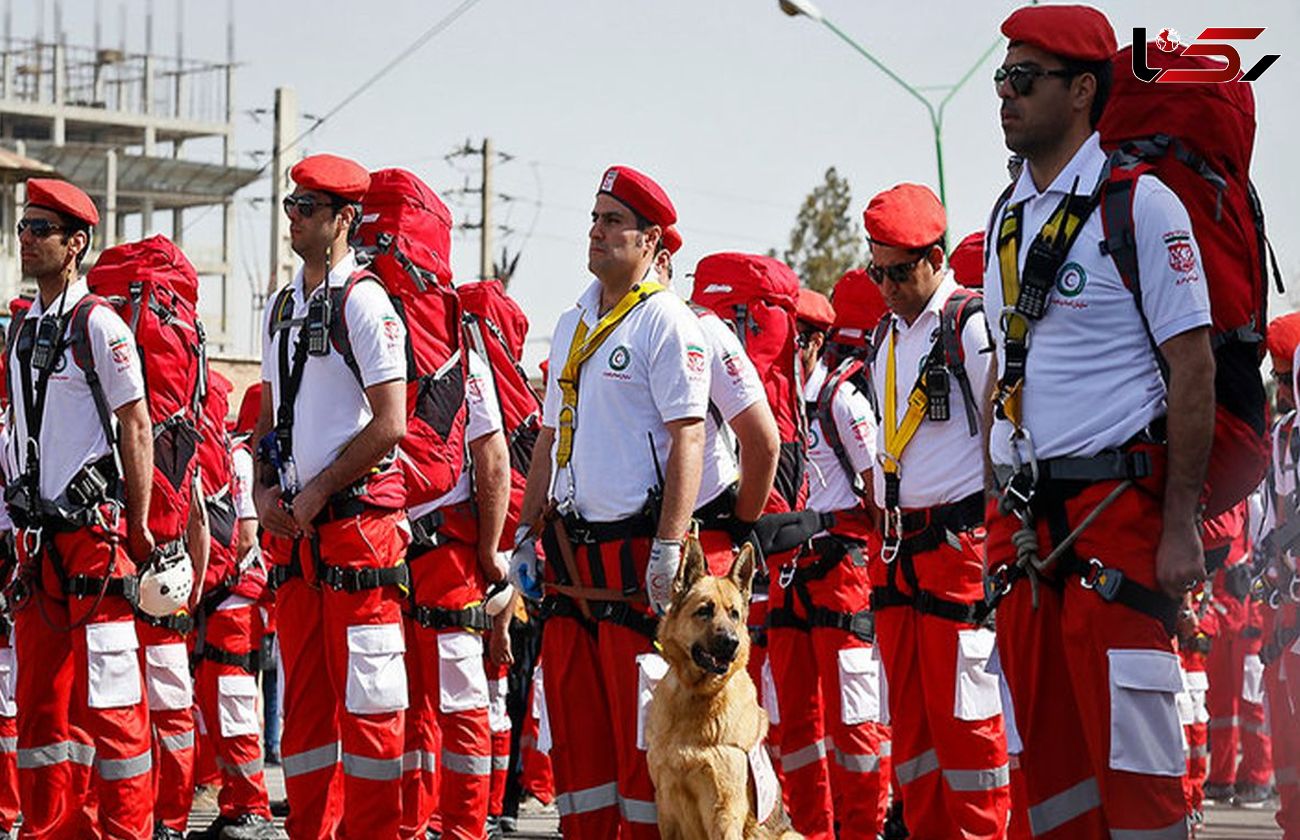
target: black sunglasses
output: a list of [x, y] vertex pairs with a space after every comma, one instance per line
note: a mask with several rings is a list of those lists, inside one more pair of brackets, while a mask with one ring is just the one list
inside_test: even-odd
[[44, 239], [56, 232], [65, 231], [64, 227], [45, 219], [21, 219], [16, 226], [18, 237], [29, 230], [35, 238]]
[[1042, 77], [1057, 77], [1071, 80], [1079, 71], [1064, 69], [1047, 70], [1032, 64], [1014, 64], [1009, 66], [997, 68], [993, 75], [995, 86], [999, 88], [1005, 82], [1009, 82], [1013, 90], [1020, 96], [1030, 96], [1036, 79]]
[[333, 208], [333, 202], [310, 196], [297, 196], [292, 195], [284, 197], [282, 203], [286, 216], [295, 210], [301, 218], [311, 218], [318, 207], [328, 206]]
[[878, 285], [882, 285], [886, 277], [896, 284], [902, 284], [907, 282], [912, 278], [915, 267], [926, 258], [926, 254], [921, 254], [911, 261], [887, 266], [880, 266], [873, 263], [868, 264], [866, 270], [871, 279]]

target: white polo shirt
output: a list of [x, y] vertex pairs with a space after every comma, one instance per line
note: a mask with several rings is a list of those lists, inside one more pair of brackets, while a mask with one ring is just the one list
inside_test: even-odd
[[[900, 457], [900, 507], [911, 509], [925, 508], [955, 502], [981, 490], [983, 485], [983, 431], [974, 436], [969, 435], [968, 414], [960, 386], [950, 372], [949, 419], [940, 423], [924, 419]], [[897, 378], [895, 384], [896, 422], [902, 422], [910, 393], [938, 335], [943, 307], [959, 287], [949, 272], [921, 313], [909, 327], [903, 319], [892, 315]], [[965, 368], [977, 406], [981, 405], [994, 367], [984, 314], [974, 313], [961, 332]], [[880, 412], [885, 412], [886, 374], [889, 343], [887, 336], [876, 356], [872, 371], [872, 383]], [[873, 477], [875, 498], [884, 503], [884, 471], [877, 469]], [[877, 443], [879, 453], [885, 452], [884, 427], [890, 418], [882, 418]]]
[[[816, 410], [809, 410], [809, 496], [806, 507], [824, 513], [861, 507], [864, 501], [855, 494], [853, 484], [831, 446], [827, 443]], [[839, 387], [831, 404], [831, 415], [850, 463], [857, 474], [877, 464], [877, 424], [868, 398], [849, 380]], [[804, 400], [814, 405], [829, 373], [823, 359], [817, 363], [804, 386]]]
[[736, 336], [715, 313], [699, 314], [699, 324], [710, 352], [709, 396], [710, 409], [705, 421], [706, 434], [700, 492], [697, 498], [697, 509], [711, 501], [740, 478], [736, 451], [736, 442], [727, 425], [738, 415], [766, 398], [766, 392], [755, 368]]
[[237, 519], [258, 519], [253, 496], [255, 469], [251, 452], [246, 446], [233, 446], [232, 451], [233, 472], [231, 486], [234, 508]]
[[[649, 491], [661, 482], [655, 469], [665, 470], [671, 445], [666, 423], [687, 419], [703, 419], [707, 413], [709, 378], [709, 349], [699, 325], [699, 318], [670, 290], [649, 297], [624, 317], [580, 371], [572, 456], [567, 468], [558, 468], [553, 447], [551, 498], [560, 502], [572, 500], [577, 515], [594, 522], [619, 521], [641, 512]], [[601, 283], [593, 282], [574, 307], [561, 315], [554, 332], [549, 359], [550, 368], [542, 424], [557, 431], [562, 400], [558, 383], [580, 318], [591, 329], [599, 320]]]
[[[305, 485], [336, 459], [344, 447], [369, 423], [373, 415], [365, 393], [339, 353], [331, 346], [328, 356], [307, 356], [294, 408], [293, 453], [301, 486]], [[406, 378], [405, 326], [397, 315], [384, 289], [376, 282], [359, 282], [346, 299], [346, 325], [364, 388]], [[303, 295], [303, 274], [300, 268], [292, 284], [293, 325], [267, 337], [275, 307], [268, 305], [263, 327], [264, 345], [261, 375], [271, 390], [273, 417], [278, 415], [281, 396], [279, 356], [281, 342], [287, 342], [290, 362], [310, 303]], [[343, 286], [358, 266], [351, 250], [329, 273], [329, 286]], [[324, 294], [325, 282], [313, 289], [312, 298]]]
[[1270, 468], [1272, 472], [1273, 488], [1278, 497], [1284, 499], [1296, 492], [1297, 482], [1297, 472], [1300, 468], [1291, 452], [1290, 441], [1293, 436], [1300, 433], [1295, 427], [1297, 413], [1293, 410], [1280, 418], [1274, 425], [1272, 431], [1272, 454]]
[[[55, 501], [82, 467], [112, 453], [111, 442], [106, 439], [85, 374], [75, 362], [70, 344], [64, 351], [49, 378], [39, 442], [41, 497]], [[95, 306], [88, 319], [87, 330], [96, 370], [110, 413], [145, 396], [142, 367], [130, 329], [109, 306]], [[5, 453], [6, 474], [13, 480], [25, 472], [27, 457], [27, 422], [24, 392], [15, 343], [8, 351], [10, 393], [9, 438]], [[66, 319], [76, 303], [88, 294], [87, 283], [82, 278], [69, 285], [62, 306]], [[39, 295], [24, 319], [36, 328], [46, 312]], [[51, 318], [59, 312], [61, 303], [56, 297], [49, 310]], [[34, 391], [39, 374], [33, 369], [31, 382]], [[116, 417], [109, 420], [116, 430]], [[69, 332], [65, 327], [65, 343]]]
[[477, 352], [467, 351], [469, 355], [468, 374], [466, 381], [465, 398], [467, 409], [467, 421], [465, 439], [467, 444], [463, 469], [453, 489], [437, 499], [412, 507], [409, 512], [410, 519], [417, 519], [434, 510], [468, 501], [471, 495], [471, 456], [467, 445], [488, 435], [502, 431], [502, 415], [495, 389], [491, 381], [489, 365]]
[[[1092, 455], [1120, 446], [1166, 412], [1166, 390], [1132, 292], [1125, 286], [1111, 257], [1100, 252], [1103, 235], [1100, 209], [1090, 215], [1057, 276], [1044, 317], [1032, 327], [1023, 399], [1023, 417], [1039, 458]], [[1143, 309], [1157, 345], [1179, 334], [1211, 324], [1208, 294], [1199, 253], [1186, 210], [1174, 193], [1154, 177], [1142, 176], [1135, 185], [1133, 212]], [[1026, 166], [1007, 204], [1024, 202], [1021, 268], [1035, 236], [1077, 179], [1077, 193], [1086, 194], [1093, 190], [1107, 159], [1094, 132], [1043, 194], [1038, 192]], [[983, 278], [987, 312], [998, 313], [1004, 305], [998, 260], [990, 258]], [[989, 446], [994, 464], [1011, 464], [1009, 421], [995, 421]], [[995, 317], [991, 323], [997, 347], [999, 370], [1004, 362], [1002, 328]]]

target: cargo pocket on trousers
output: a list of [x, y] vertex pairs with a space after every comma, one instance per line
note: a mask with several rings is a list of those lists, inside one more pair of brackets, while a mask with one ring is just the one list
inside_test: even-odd
[[656, 687], [668, 671], [668, 663], [657, 654], [648, 653], [636, 656], [638, 674], [637, 717], [636, 744], [638, 749], [643, 751], [647, 749], [645, 730], [649, 707]]
[[852, 647], [838, 650], [838, 661], [842, 724], [853, 725], [869, 722], [879, 722], [881, 715], [881, 695], [880, 664], [871, 647]]
[[957, 719], [967, 721], [982, 721], [1002, 713], [998, 675], [987, 672], [987, 664], [995, 645], [995, 635], [992, 631], [980, 628], [958, 630], [957, 640], [954, 715]]
[[1202, 724], [1208, 722], [1209, 718], [1206, 702], [1206, 697], [1208, 689], [1208, 674], [1204, 671], [1184, 672], [1184, 683], [1193, 705], [1193, 723]]
[[10, 647], [0, 648], [0, 717], [15, 717], [17, 712], [16, 701], [16, 661], [14, 648]]
[[781, 720], [779, 704], [769, 657], [762, 663], [760, 676], [761, 686], [761, 704], [768, 715], [770, 724], [774, 726], [780, 724]]
[[127, 621], [90, 624], [85, 627], [88, 675], [88, 707], [98, 709], [109, 709], [133, 706], [142, 700], [142, 681], [137, 638], [134, 623]]
[[487, 681], [483, 663], [483, 645], [481, 636], [465, 631], [441, 633], [437, 636], [439, 660], [439, 708], [442, 713], [448, 713], [487, 708], [489, 704]]
[[405, 647], [401, 625], [395, 623], [351, 626], [347, 628], [348, 670], [345, 691], [345, 708], [351, 714], [386, 714], [407, 708], [407, 682], [404, 658]]
[[148, 708], [152, 711], [170, 711], [186, 709], [192, 705], [191, 683], [187, 646], [183, 643], [170, 643], [161, 645], [151, 645], [145, 647], [145, 677], [148, 700]]
[[1182, 688], [1178, 658], [1175, 654], [1156, 650], [1123, 649], [1108, 651], [1110, 692], [1110, 732], [1109, 765], [1111, 769], [1142, 774], [1175, 777], [1182, 776], [1186, 771], [1182, 745], [1182, 728], [1179, 723], [1175, 697]]
[[1258, 705], [1264, 702], [1264, 690], [1263, 679], [1264, 667], [1259, 654], [1248, 654], [1244, 657], [1243, 666], [1243, 678], [1241, 699], [1248, 703]]
[[256, 678], [249, 674], [218, 675], [217, 686], [219, 729], [222, 738], [232, 738], [242, 736], [260, 734], [261, 724], [257, 710], [258, 688]]

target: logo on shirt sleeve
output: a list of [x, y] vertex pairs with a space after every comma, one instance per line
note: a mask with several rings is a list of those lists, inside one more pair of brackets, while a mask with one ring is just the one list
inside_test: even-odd
[[110, 340], [108, 346], [111, 352], [113, 361], [120, 370], [130, 365], [131, 361], [131, 352], [130, 345], [127, 338], [119, 337]]
[[469, 397], [475, 401], [480, 402], [483, 400], [483, 388], [482, 377], [474, 372], [468, 375], [466, 382], [466, 389]]
[[686, 363], [688, 372], [692, 374], [704, 375], [706, 367], [706, 354], [703, 347], [689, 343], [686, 347]]
[[[1167, 249], [1170, 269], [1182, 275], [1195, 275], [1196, 263], [1196, 255], [1191, 243], [1191, 236], [1189, 232], [1183, 231], [1173, 231], [1165, 234], [1163, 238]], [[1179, 282], [1190, 282], [1198, 278], [1194, 276], [1186, 276]]]
[[383, 315], [381, 323], [384, 339], [389, 348], [392, 349], [400, 345], [401, 341], [401, 324], [398, 318], [394, 315]]
[[734, 379], [740, 378], [741, 373], [741, 368], [738, 355], [731, 351], [727, 351], [723, 356], [722, 360], [727, 374]]

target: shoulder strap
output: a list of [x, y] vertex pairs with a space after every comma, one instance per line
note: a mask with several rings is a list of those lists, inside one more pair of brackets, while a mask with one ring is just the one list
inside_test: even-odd
[[860, 486], [859, 476], [854, 469], [835, 423], [833, 409], [835, 399], [844, 383], [856, 377], [860, 377], [864, 367], [864, 361], [857, 358], [849, 358], [833, 371], [829, 373], [818, 394], [815, 404], [816, 414], [823, 440], [830, 446], [845, 473], [850, 485], [858, 496], [865, 496], [866, 488]]
[[272, 316], [268, 325], [268, 338], [276, 333], [287, 329], [293, 325], [292, 311], [293, 307], [292, 297], [293, 293], [293, 285], [287, 285], [279, 290], [272, 305]]
[[975, 437], [979, 435], [978, 409], [965, 365], [965, 355], [962, 337], [966, 324], [973, 315], [983, 311], [983, 299], [981, 294], [970, 289], [958, 288], [945, 303], [940, 315], [940, 333], [936, 344], [942, 348], [944, 364], [956, 380], [962, 395], [970, 436]]
[[1100, 203], [1103, 230], [1102, 253], [1111, 257], [1124, 284], [1133, 296], [1137, 312], [1147, 336], [1163, 379], [1167, 382], [1169, 375], [1168, 366], [1157, 344], [1144, 309], [1133, 210], [1137, 180], [1147, 167], [1138, 160], [1118, 152], [1112, 156], [1110, 172], [1101, 188]]
[[105, 439], [116, 449], [117, 443], [112, 424], [112, 417], [99, 375], [95, 369], [94, 355], [89, 336], [89, 319], [92, 312], [97, 306], [107, 305], [103, 299], [94, 295], [87, 295], [75, 304], [69, 318], [69, 328], [68, 339], [74, 362], [82, 370], [88, 384]]
[[[365, 269], [359, 269], [351, 274], [346, 283], [340, 286], [334, 286], [329, 289], [333, 317], [329, 326], [330, 345], [338, 352], [358, 383], [364, 388], [364, 383], [347, 327], [346, 316], [347, 303], [353, 290], [359, 282], [372, 281], [382, 285], [377, 276]], [[408, 342], [408, 363], [410, 358], [409, 353], [410, 347]]]
[[996, 234], [999, 220], [1004, 209], [1008, 203], [1016, 185], [1016, 181], [1012, 180], [1004, 189], [997, 199], [986, 224], [983, 253], [983, 268], [987, 270], [989, 258], [996, 252]]

